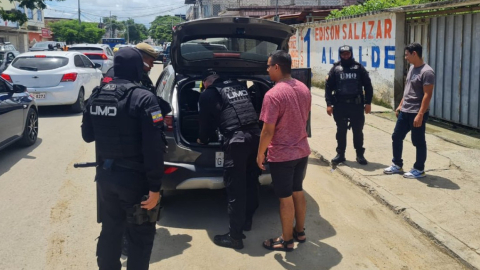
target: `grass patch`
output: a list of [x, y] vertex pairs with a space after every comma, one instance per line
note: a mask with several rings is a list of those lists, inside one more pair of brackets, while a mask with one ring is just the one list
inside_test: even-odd
[[318, 82], [316, 81], [312, 81], [312, 86], [323, 89], [325, 89], [326, 81], [322, 81]]
[[374, 95], [372, 99], [372, 103], [377, 105], [391, 109], [393, 109], [393, 108], [389, 103], [384, 101], [384, 100], [379, 98]]

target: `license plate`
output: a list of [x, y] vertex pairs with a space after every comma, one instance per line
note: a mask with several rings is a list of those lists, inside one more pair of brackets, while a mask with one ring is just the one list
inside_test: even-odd
[[224, 165], [224, 152], [216, 152], [215, 161], [215, 166], [218, 167], [223, 167]]
[[34, 98], [37, 99], [45, 99], [46, 95], [45, 93], [33, 93]]

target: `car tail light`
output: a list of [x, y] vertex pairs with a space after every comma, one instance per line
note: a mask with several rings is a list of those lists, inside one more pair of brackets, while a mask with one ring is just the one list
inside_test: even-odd
[[3, 73], [1, 75], [2, 78], [11, 83], [13, 83], [10, 75]]
[[173, 131], [173, 116], [171, 115], [167, 115], [164, 120], [167, 127], [167, 131]]
[[[101, 58], [103, 60], [108, 60], [108, 58], [106, 54], [96, 53], [85, 53], [86, 56], [89, 56], [90, 59], [95, 60], [99, 58]], [[95, 57], [90, 57], [93, 56]]]
[[75, 81], [77, 77], [77, 73], [66, 73], [68, 74], [64, 74], [62, 78], [61, 82], [73, 82]]
[[35, 55], [36, 58], [46, 58], [46, 55]]
[[178, 170], [178, 168], [176, 167], [172, 167], [166, 166], [164, 170], [164, 174], [171, 174]]

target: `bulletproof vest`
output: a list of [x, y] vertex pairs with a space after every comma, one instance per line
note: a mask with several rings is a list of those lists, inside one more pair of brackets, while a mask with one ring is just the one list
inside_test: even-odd
[[338, 61], [335, 65], [335, 69], [336, 91], [335, 96], [342, 98], [351, 98], [356, 97], [363, 94], [361, 80], [361, 65], [355, 61], [351, 66], [343, 67]]
[[124, 84], [114, 84], [110, 83], [105, 85], [101, 88], [97, 87], [92, 95], [90, 105], [87, 109], [91, 119], [95, 136], [97, 156], [106, 159], [115, 159], [126, 158], [141, 159], [142, 153], [142, 147], [141, 124], [139, 120], [129, 115], [129, 108], [130, 98], [134, 90], [141, 87], [132, 83]]
[[220, 129], [221, 133], [226, 133], [241, 129], [243, 127], [258, 123], [258, 118], [250, 98], [247, 88], [243, 85], [236, 81], [225, 80], [217, 80], [213, 86], [215, 87], [221, 96], [222, 100], [222, 111], [220, 117]]

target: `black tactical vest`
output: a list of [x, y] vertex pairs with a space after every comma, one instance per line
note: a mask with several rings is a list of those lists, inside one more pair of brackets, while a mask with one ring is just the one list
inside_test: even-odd
[[345, 67], [341, 65], [336, 63], [335, 69], [336, 91], [335, 96], [339, 98], [353, 98], [363, 94], [362, 88], [361, 77], [361, 67], [359, 63], [355, 62], [349, 67]]
[[228, 81], [218, 80], [219, 82], [211, 86], [215, 87], [220, 94], [222, 99], [222, 111], [220, 117], [220, 130], [223, 134], [241, 129], [243, 127], [256, 124], [258, 123], [258, 118], [246, 87], [235, 81], [226, 80]]
[[124, 158], [138, 160], [142, 160], [142, 147], [141, 124], [139, 120], [129, 115], [129, 104], [131, 95], [136, 88], [142, 88], [132, 83], [128, 84], [114, 84], [110, 83], [103, 86], [101, 89], [97, 87], [92, 95], [90, 105], [87, 109], [91, 119], [95, 135], [97, 156], [103, 159], [119, 159]]

